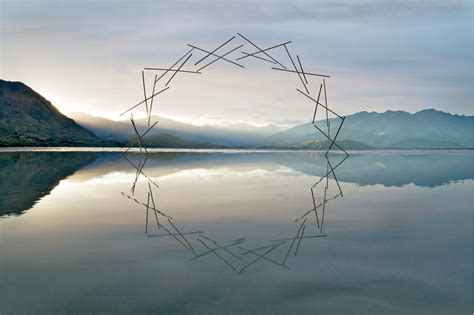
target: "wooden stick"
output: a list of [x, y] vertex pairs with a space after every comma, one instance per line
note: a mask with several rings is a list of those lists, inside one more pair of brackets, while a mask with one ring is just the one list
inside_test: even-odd
[[217, 61], [217, 60], [222, 59], [227, 55], [231, 53], [239, 48], [240, 48], [244, 45], [241, 45], [237, 47], [228, 52], [221, 56], [209, 63], [197, 70], [199, 71], [203, 70], [203, 69]]
[[[323, 234], [319, 234], [321, 235], [314, 235], [301, 237], [304, 239], [308, 238], [312, 238], [327, 237], [327, 235]], [[289, 238], [276, 240], [272, 240], [272, 242], [285, 241], [287, 241], [297, 239], [297, 237], [293, 237], [295, 238]]]
[[165, 91], [169, 89], [171, 87], [167, 87], [162, 90], [154, 94], [143, 101], [142, 101], [135, 105], [130, 108], [119, 115], [121, 116], [126, 113], [137, 107], [145, 102], [145, 101], [150, 99], [157, 95], [158, 95]]
[[[193, 48], [192, 48], [189, 50], [181, 57], [168, 69], [159, 77], [156, 79], [156, 83], [157, 82], [162, 78], [175, 66], [190, 53], [195, 49]], [[162, 69], [158, 68], [152, 69], [151, 67], [150, 70], [164, 70]], [[184, 73], [184, 70], [180, 70], [183, 71]]]
[[[180, 234], [175, 234], [171, 233], [173, 234], [162, 234], [148, 235], [149, 238], [159, 237], [172, 236], [174, 235], [177, 236]], [[189, 232], [181, 233], [182, 235], [186, 235], [197, 234], [204, 233], [204, 231], [192, 231], [194, 232]]]
[[231, 264], [224, 258], [220, 255], [219, 255], [215, 249], [211, 248], [204, 243], [201, 239], [198, 239], [198, 241], [202, 243], [203, 246], [212, 251], [212, 253], [213, 253], [227, 265], [235, 271], [236, 270], [234, 266]]
[[[245, 240], [243, 239], [235, 241], [232, 244], [221, 246], [216, 247], [215, 250], [220, 249], [222, 249], [235, 246], [243, 242]], [[203, 256], [204, 256], [212, 252], [212, 250], [210, 250], [196, 256], [189, 260], [191, 260], [191, 261]]]
[[310, 94], [309, 90], [308, 90], [306, 85], [301, 76], [296, 66], [288, 49], [286, 45], [284, 45], [284, 47], [291, 62], [292, 63], [295, 70], [307, 93]]
[[142, 70], [142, 82], [144, 95], [146, 110], [148, 116], [148, 105], [146, 93], [146, 87], [145, 83], [144, 70]]
[[[179, 69], [181, 70], [176, 69], [168, 68], [170, 69], [163, 68], [159, 68], [145, 67], [144, 70], [148, 70], [163, 71], [179, 72], [183, 73], [198, 74], [202, 74], [201, 72], [195, 71], [185, 70]], [[155, 79], [155, 82], [158, 82], [159, 80], [160, 79]]]
[[302, 73], [305, 80], [306, 84], [308, 84], [308, 80], [307, 79], [301, 63], [299, 56], [297, 54], [297, 59], [301, 70], [301, 74]]
[[[244, 66], [237, 63], [231, 60], [225, 58], [221, 58], [224, 60], [228, 61], [228, 62], [238, 66], [242, 68], [244, 68]], [[188, 46], [201, 51], [208, 53], [210, 53], [210, 52], [195, 46], [188, 44]], [[210, 54], [217, 57], [221, 57], [219, 55], [212, 53]]]
[[242, 34], [238, 33], [237, 33], [238, 35], [248, 42], [262, 53], [266, 55], [269, 58], [280, 65], [282, 67], [286, 69], [286, 67], [271, 56], [265, 51], [264, 51], [259, 47], [244, 36]]
[[212, 54], [216, 52], [217, 50], [221, 48], [225, 45], [231, 41], [236, 37], [234, 36], [228, 40], [224, 43], [219, 46], [211, 52], [209, 53], [205, 56], [195, 63], [195, 65], [199, 64], [201, 62]]
[[280, 44], [264, 49], [258, 51], [253, 53], [247, 54], [245, 53], [243, 53], [247, 55], [242, 57], [237, 58], [237, 60], [240, 60], [251, 56], [256, 57], [255, 55], [275, 48], [280, 47], [284, 45], [292, 43], [289, 41], [281, 44]]
[[[263, 58], [262, 57], [247, 53], [242, 51], [241, 53], [247, 56], [248, 57], [250, 56], [267, 62], [274, 64], [276, 64], [276, 62], [274, 62], [274, 61]], [[240, 58], [235, 59], [238, 60], [242, 58]]]
[[167, 82], [165, 85], [165, 86], [169, 86], [168, 85], [178, 72], [184, 65], [189, 59], [192, 55], [191, 53], [178, 68], [177, 71], [175, 71], [171, 77]]
[[295, 256], [297, 255], [300, 245], [301, 242], [305, 231], [305, 227], [307, 226], [303, 226], [303, 229], [297, 245], [294, 255]]
[[[291, 269], [289, 267], [278, 262], [272, 259], [257, 253], [253, 250], [249, 250], [246, 248], [240, 246], [236, 246], [239, 248], [243, 250], [246, 250], [246, 253], [250, 253], [259, 257], [275, 264], [279, 266], [283, 267], [287, 269]], [[275, 246], [274, 245], [274, 244], [266, 247], [266, 248]]]
[[[330, 76], [326, 75], [318, 74], [314, 73], [304, 72], [305, 75], [316, 76], [328, 78], [330, 78]], [[295, 71], [287, 69], [284, 69], [272, 67], [273, 70], [285, 71], [286, 72], [299, 73], [299, 71]]]
[[282, 242], [278, 244], [276, 244], [273, 246], [267, 251], [263, 254], [258, 256], [255, 260], [250, 263], [242, 268], [238, 273], [239, 275], [244, 272], [247, 268], [259, 261], [259, 260], [263, 258], [273, 251], [275, 249], [285, 243], [286, 242]]
[[291, 244], [283, 261], [282, 264], [286, 264], [285, 263], [289, 254], [290, 253], [293, 246], [295, 242], [299, 235], [302, 228], [305, 224], [306, 220], [306, 217], [305, 219], [298, 229], [296, 237], [294, 238], [293, 239]]
[[225, 247], [220, 246], [216, 241], [207, 237], [203, 235], [200, 235], [200, 237], [202, 237], [214, 243], [214, 245], [219, 247], [221, 248], [229, 254], [242, 261], [243, 261], [243, 259], [232, 252]]

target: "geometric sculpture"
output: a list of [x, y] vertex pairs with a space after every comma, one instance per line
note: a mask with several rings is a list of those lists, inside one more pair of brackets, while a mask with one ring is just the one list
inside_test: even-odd
[[[131, 187], [131, 195], [125, 193], [121, 194], [146, 209], [145, 226], [145, 234], [149, 237], [172, 237], [192, 254], [191, 261], [207, 255], [212, 255], [219, 259], [238, 274], [242, 273], [253, 265], [260, 261], [269, 262], [289, 270], [286, 262], [292, 252], [296, 256], [301, 244], [304, 239], [325, 237], [322, 231], [326, 206], [328, 202], [343, 195], [334, 171], [345, 159], [333, 168], [328, 158], [328, 154], [334, 146], [348, 154], [336, 141], [345, 119], [328, 107], [326, 88], [326, 80], [329, 76], [305, 71], [299, 55], [294, 59], [288, 48], [291, 41], [263, 48], [238, 32], [236, 36], [232, 37], [214, 49], [206, 49], [189, 44], [190, 49], [169, 67], [147, 67], [143, 69], [141, 75], [144, 99], [126, 110], [121, 115], [125, 114], [130, 112], [130, 120], [137, 139], [123, 152], [125, 153], [137, 145], [140, 151], [138, 164], [131, 161], [124, 153], [124, 158], [129, 162], [136, 171], [134, 180]], [[304, 91], [298, 88], [296, 90], [314, 103], [315, 107], [312, 122], [314, 126], [330, 143], [325, 154], [327, 173], [310, 188], [314, 207], [294, 221], [302, 221], [297, 230], [296, 236], [269, 241], [267, 245], [254, 248], [245, 245], [245, 238], [241, 238], [225, 244], [212, 239], [202, 231], [182, 232], [174, 222], [173, 218], [158, 208], [154, 197], [153, 190], [159, 188], [158, 184], [144, 173], [144, 168], [149, 156], [143, 138], [158, 124], [151, 122], [152, 112], [156, 107], [157, 96], [170, 89], [170, 84], [177, 75], [201, 75], [203, 70], [218, 62], [226, 62], [240, 68], [246, 68], [240, 63], [247, 58], [253, 58], [271, 64], [273, 70], [282, 72], [293, 73], [298, 77]], [[141, 106], [145, 107], [148, 118], [147, 122], [148, 128], [142, 132], [137, 128], [132, 111]], [[134, 197], [137, 181], [141, 175], [148, 181], [146, 202], [138, 200]], [[312, 97], [310, 93], [308, 77], [318, 77], [322, 78], [317, 98]], [[306, 228], [306, 223], [313, 212], [320, 233], [305, 236]], [[329, 184], [329, 176], [333, 176], [338, 188], [338, 193], [332, 197], [327, 196]], [[152, 71], [157, 72], [153, 79], [151, 93], [147, 91], [145, 79], [145, 71]], [[323, 200], [317, 205], [314, 195], [314, 190], [325, 181]], [[284, 49], [289, 63], [282, 62], [270, 54], [276, 49]], [[160, 234], [150, 234], [148, 229], [150, 213], [155, 220], [158, 231], [165, 231]], [[325, 112], [325, 121], [326, 129], [315, 121], [319, 107]], [[340, 121], [335, 132], [331, 131], [329, 113], [334, 114]], [[235, 40], [237, 35], [244, 43], [222, 53], [225, 46]], [[275, 249], [288, 244], [283, 258], [271, 257]], [[238, 58], [233, 59], [229, 56], [238, 49], [242, 48], [246, 43], [253, 51], [242, 51]], [[190, 61], [194, 55], [194, 68], [189, 69]], [[200, 252], [195, 248], [197, 243], [205, 250]], [[323, 93], [324, 101], [320, 100]]]
[[[233, 36], [217, 47], [211, 50], [205, 49], [194, 45], [188, 44], [189, 50], [168, 68], [164, 67], [145, 67], [141, 72], [144, 99], [126, 110], [121, 115], [125, 114], [132, 111], [138, 107], [144, 105], [148, 118], [148, 124], [149, 128], [145, 133], [140, 134], [134, 122], [133, 115], [131, 115], [130, 120], [137, 138], [135, 144], [138, 144], [140, 151], [147, 151], [142, 138], [156, 125], [156, 122], [150, 126], [154, 102], [158, 95], [165, 92], [171, 88], [170, 84], [175, 77], [179, 74], [186, 74], [201, 75], [203, 70], [217, 62], [225, 62], [241, 68], [246, 68], [240, 62], [247, 58], [252, 58], [272, 64], [271, 69], [282, 72], [287, 72], [296, 74], [300, 81], [304, 91], [298, 88], [296, 90], [310, 100], [315, 103], [315, 108], [313, 116], [312, 123], [317, 130], [329, 141], [329, 146], [326, 152], [326, 157], [333, 147], [337, 147], [348, 155], [348, 154], [336, 141], [345, 119], [334, 111], [329, 108], [327, 99], [326, 80], [330, 76], [305, 71], [299, 55], [296, 55], [297, 65], [288, 47], [291, 41], [264, 48], [261, 47], [240, 33], [236, 33], [243, 41], [243, 43], [223, 53], [220, 52], [230, 43], [235, 40], [237, 36]], [[323, 78], [319, 88], [319, 92], [317, 98], [313, 98], [310, 94], [308, 77], [318, 77]], [[315, 121], [318, 108], [325, 110], [326, 116], [326, 131], [319, 127]], [[283, 49], [288, 58], [288, 66], [283, 62], [278, 60], [269, 53], [277, 49]], [[151, 71], [158, 72], [154, 77], [152, 84], [152, 90], [150, 95], [147, 90], [147, 85], [145, 81], [145, 71]], [[233, 61], [229, 55], [233, 53], [238, 49], [243, 47], [247, 43], [253, 50], [253, 52], [248, 52], [242, 51], [240, 56]], [[329, 113], [334, 114], [340, 121], [336, 132], [331, 132]], [[193, 56], [198, 58], [194, 65], [195, 69], [191, 69], [185, 70], [183, 66], [191, 64], [189, 62]], [[323, 92], [324, 96], [324, 104], [320, 99]], [[167, 80], [164, 79], [168, 76]]]

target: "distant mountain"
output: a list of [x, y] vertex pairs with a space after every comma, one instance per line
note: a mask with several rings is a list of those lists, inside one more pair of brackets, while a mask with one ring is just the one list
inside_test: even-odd
[[58, 111], [52, 104], [39, 94], [21, 82], [13, 82], [0, 80], [0, 146], [64, 146], [73, 145], [77, 146], [94, 145], [100, 145], [102, 142], [95, 134], [79, 125]]
[[[197, 142], [202, 142], [214, 145], [233, 146], [248, 146], [257, 145], [261, 143], [268, 137], [282, 130], [272, 124], [261, 128], [246, 124], [234, 124], [226, 127], [202, 126], [193, 125], [157, 116], [153, 116], [150, 123], [159, 122], [148, 135], [161, 134], [166, 134], [178, 137], [185, 141], [196, 143]], [[129, 121], [115, 121], [96, 117], [82, 113], [70, 113], [69, 115], [77, 122], [84, 127], [92, 131], [105, 140], [126, 140], [135, 136], [133, 129]], [[147, 118], [143, 118], [135, 121], [140, 132], [143, 132], [148, 129]]]
[[[338, 138], [338, 143], [347, 150], [383, 149], [450, 148], [474, 148], [474, 117], [450, 114], [430, 109], [411, 114], [403, 111], [387, 111], [383, 113], [369, 112], [360, 112], [346, 117], [345, 122]], [[238, 124], [227, 127], [196, 126], [160, 117], [154, 115], [151, 122], [158, 121], [157, 125], [148, 135], [161, 135], [149, 143], [154, 146], [189, 147], [193, 148], [200, 147], [208, 148], [213, 146], [280, 148], [315, 150], [325, 150], [330, 142], [310, 123], [297, 126], [281, 132], [277, 127], [271, 125], [266, 127], [256, 127], [244, 124]], [[102, 138], [106, 140], [128, 140], [134, 137], [134, 133], [128, 121], [114, 121], [95, 117], [85, 114], [72, 114], [73, 118], [83, 126], [93, 131]], [[339, 119], [330, 119], [330, 133], [335, 134], [340, 123]], [[147, 128], [147, 119], [138, 119], [136, 123], [140, 131], [144, 132]], [[317, 125], [323, 130], [327, 130], [326, 121], [318, 121]]]
[[146, 147], [163, 148], [218, 148], [219, 146], [206, 142], [196, 141], [190, 140], [186, 140], [176, 136], [164, 133], [152, 134], [154, 135], [144, 137], [143, 142]]
[[100, 117], [96, 117], [85, 113], [68, 113], [68, 116], [72, 118], [75, 122], [93, 132], [99, 137], [104, 140], [110, 141], [111, 140], [128, 140], [134, 136], [134, 132], [131, 125], [129, 121], [115, 121]]
[[[474, 148], [474, 116], [454, 115], [432, 109], [428, 109], [412, 114], [402, 111], [387, 111], [383, 113], [369, 112], [361, 112], [347, 116], [338, 138], [339, 141], [350, 140], [378, 148], [393, 148], [402, 149], [425, 148]], [[326, 140], [312, 124], [308, 123], [284, 131], [267, 138], [268, 145], [298, 145], [311, 141]], [[330, 119], [330, 133], [334, 135], [340, 123], [340, 119]], [[318, 121], [317, 125], [323, 130], [327, 130], [326, 121]]]

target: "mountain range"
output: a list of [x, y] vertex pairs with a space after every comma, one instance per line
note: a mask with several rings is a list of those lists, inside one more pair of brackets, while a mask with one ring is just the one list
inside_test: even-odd
[[[246, 124], [234, 124], [226, 127], [204, 126], [198, 126], [177, 121], [157, 116], [152, 116], [150, 120], [151, 124], [157, 122], [156, 126], [146, 135], [150, 138], [160, 135], [163, 137], [178, 137], [183, 142], [190, 144], [207, 144], [210, 146], [249, 146], [264, 142], [270, 136], [283, 130], [273, 125], [263, 127], [257, 127]], [[92, 131], [101, 138], [106, 140], [121, 141], [136, 137], [130, 122], [125, 120], [119, 121], [110, 120], [100, 117], [96, 117], [83, 113], [69, 113], [70, 117], [72, 118], [82, 126]], [[149, 127], [147, 118], [135, 119], [135, 123], [140, 133], [144, 133]], [[152, 142], [152, 138], [147, 140]]]
[[[426, 109], [413, 114], [402, 111], [387, 111], [383, 113], [370, 112], [361, 112], [346, 116], [343, 126], [339, 134], [337, 143], [347, 149], [405, 149], [428, 148], [474, 148], [474, 116], [454, 115], [432, 109]], [[158, 121], [157, 126], [145, 138], [149, 145], [160, 147], [171, 145], [170, 138], [174, 137], [178, 147], [204, 147], [209, 148], [218, 146], [239, 147], [278, 148], [308, 149], [313, 150], [326, 149], [331, 142], [310, 123], [299, 125], [286, 130], [279, 130], [276, 126], [256, 127], [248, 125], [240, 125], [240, 130], [232, 126], [226, 128], [206, 126], [196, 126], [155, 116], [151, 121]], [[117, 141], [132, 138], [134, 134], [129, 122], [108, 120], [78, 113], [71, 115], [78, 123], [92, 131], [100, 137], [104, 139]], [[335, 134], [340, 124], [340, 119], [330, 119], [330, 134]], [[136, 120], [137, 128], [143, 133], [147, 128], [147, 119]], [[315, 122], [323, 131], [327, 131], [326, 120]]]
[[[343, 126], [338, 136], [339, 141], [350, 140], [381, 149], [447, 148], [474, 148], [474, 116], [454, 115], [432, 109], [426, 109], [413, 114], [403, 111], [393, 111], [389, 110], [383, 113], [370, 112], [361, 112], [346, 116]], [[276, 134], [267, 139], [269, 145], [287, 145], [302, 144], [313, 141], [322, 141], [326, 139], [312, 124], [308, 123], [294, 127]], [[330, 120], [330, 134], [335, 134], [342, 120], [334, 118]], [[318, 121], [317, 126], [327, 133], [326, 121]]]
[[[62, 114], [48, 101], [23, 83], [0, 80], [0, 146], [108, 146], [134, 144], [135, 134], [129, 120], [116, 121], [81, 113], [72, 113], [69, 118]], [[474, 116], [455, 115], [431, 109], [426, 109], [413, 114], [402, 111], [387, 111], [383, 113], [369, 112], [360, 112], [346, 116], [343, 126], [339, 134], [337, 143], [347, 149], [405, 149], [428, 148], [474, 148]], [[153, 147], [203, 148], [227, 147], [248, 148], [277, 148], [319, 150], [326, 149], [331, 142], [310, 123], [302, 124], [286, 130], [282, 130], [274, 125], [259, 127], [246, 124], [236, 124], [224, 127], [208, 126], [197, 126], [157, 116], [151, 116], [151, 123], [158, 122], [144, 139], [145, 145]], [[148, 118], [135, 119], [138, 131], [143, 134], [148, 128]], [[342, 119], [332, 118], [329, 122], [329, 133], [334, 135], [337, 131]], [[317, 126], [327, 133], [328, 127], [325, 120], [316, 122]]]

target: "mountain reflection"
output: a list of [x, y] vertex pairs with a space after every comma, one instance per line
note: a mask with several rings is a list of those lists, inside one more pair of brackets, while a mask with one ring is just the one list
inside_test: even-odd
[[65, 153], [55, 152], [6, 152], [0, 154], [0, 189], [2, 192], [0, 199], [0, 217], [11, 215], [19, 215], [33, 206], [37, 201], [50, 193], [59, 183], [63, 179], [69, 176], [82, 167], [90, 163], [97, 157], [98, 153], [87, 153], [69, 152]]
[[[0, 152], [0, 187], [2, 191], [0, 198], [0, 217], [15, 214], [20, 214], [31, 208], [38, 200], [47, 195], [63, 179], [74, 174], [74, 179], [84, 181], [90, 178], [97, 178], [113, 172], [128, 171], [133, 162], [138, 169], [139, 159], [135, 153], [128, 153], [125, 160], [121, 153], [99, 152]], [[435, 187], [457, 181], [474, 179], [474, 155], [469, 151], [419, 151], [367, 152], [353, 153], [337, 170], [337, 181], [364, 185], [402, 186], [410, 184], [425, 187]], [[271, 172], [283, 166], [307, 175], [321, 177], [327, 173], [326, 166], [320, 163], [314, 163], [314, 153], [306, 152], [247, 152], [232, 154], [228, 153], [188, 152], [162, 152], [150, 154], [146, 162], [147, 169], [153, 169], [153, 178], [175, 174], [187, 170], [201, 169], [209, 170], [221, 167], [226, 167], [238, 170], [247, 169], [263, 169]], [[142, 175], [151, 176], [142, 169]], [[156, 188], [158, 184], [151, 183]]]
[[[352, 153], [345, 163], [338, 168], [337, 176], [340, 182], [354, 183], [362, 186], [379, 184], [388, 187], [394, 186], [399, 187], [410, 184], [423, 187], [435, 187], [462, 180], [474, 179], [474, 155], [469, 151], [395, 151], [389, 152], [383, 151]], [[252, 152], [234, 153], [182, 152], [169, 152], [151, 153], [146, 163], [148, 168], [152, 168], [161, 176], [172, 174], [180, 171], [194, 169], [198, 167], [202, 169], [211, 169], [219, 167], [248, 168], [261, 168], [271, 171], [284, 166], [307, 175], [321, 177], [326, 173], [326, 166], [319, 163], [314, 164], [314, 156], [319, 156], [318, 153], [295, 151], [297, 152]], [[95, 168], [98, 174], [102, 171], [104, 174], [118, 169], [130, 169], [130, 163], [117, 153], [103, 153], [96, 163], [89, 168]], [[131, 153], [126, 155], [129, 159], [135, 155]], [[138, 164], [139, 159], [133, 162]]]
[[[160, 186], [143, 172], [150, 154], [140, 154], [138, 161], [134, 163], [126, 155], [122, 156], [134, 169], [135, 176], [130, 188], [130, 194], [122, 192], [123, 196], [131, 200], [145, 209], [145, 234], [149, 237], [170, 237], [177, 241], [183, 248], [191, 254], [191, 261], [209, 255], [214, 256], [235, 272], [240, 275], [253, 265], [260, 261], [265, 261], [286, 269], [290, 269], [287, 262], [290, 255], [297, 256], [300, 246], [304, 240], [326, 237], [323, 233], [323, 229], [326, 207], [329, 202], [343, 196], [342, 190], [337, 178], [335, 171], [349, 156], [336, 155], [337, 163], [334, 168], [328, 157], [316, 154], [308, 155], [315, 163], [323, 161], [326, 171], [310, 188], [312, 203], [313, 207], [300, 216], [289, 223], [298, 223], [296, 235], [273, 240], [264, 241], [265, 245], [254, 245], [246, 243], [246, 237], [242, 237], [227, 244], [212, 238], [203, 231], [181, 231], [170, 215], [164, 209], [157, 209], [153, 191]], [[147, 196], [146, 201], [135, 198], [137, 183], [142, 175], [147, 180]], [[150, 221], [156, 220], [156, 228], [158, 232], [164, 231], [160, 234], [149, 234], [150, 228]], [[331, 188], [335, 188], [335, 193], [331, 194]], [[320, 198], [318, 198], [315, 192], [320, 192]], [[314, 224], [306, 224], [313, 220]], [[308, 226], [308, 234], [304, 234]], [[279, 252], [275, 251], [279, 248], [283, 250]]]

